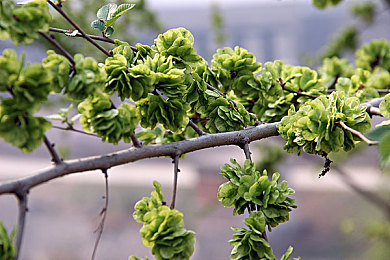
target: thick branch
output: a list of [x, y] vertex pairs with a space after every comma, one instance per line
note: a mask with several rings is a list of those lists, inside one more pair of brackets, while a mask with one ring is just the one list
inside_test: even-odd
[[18, 212], [19, 210], [18, 217], [18, 224], [17, 229], [16, 246], [17, 254], [15, 258], [15, 260], [19, 258], [21, 250], [22, 241], [24, 230], [26, 214], [28, 210], [27, 205], [27, 199], [28, 201], [27, 195], [28, 191], [24, 191], [21, 193], [17, 193], [16, 196], [18, 200]]
[[174, 174], [173, 191], [172, 198], [170, 208], [173, 209], [175, 208], [175, 204], [177, 191], [177, 187], [178, 173], [180, 171], [179, 168], [179, 154], [178, 154], [173, 157], [174, 169]]
[[98, 245], [104, 228], [104, 225], [107, 213], [109, 198], [108, 178], [107, 169], [102, 169], [102, 173], [104, 174], [105, 182], [105, 195], [104, 200], [105, 198], [105, 203], [103, 208], [100, 213], [101, 217], [101, 220], [98, 229], [95, 231], [98, 232], [98, 235], [95, 242], [93, 251], [92, 255], [91, 260], [95, 259], [95, 253], [96, 255]]
[[229, 145], [236, 145], [245, 140], [249, 142], [269, 137], [278, 135], [276, 127], [277, 123], [264, 124], [239, 131], [205, 135], [200, 137], [173, 143], [150, 145], [139, 148], [132, 148], [100, 156], [89, 157], [75, 160], [65, 161], [57, 166], [53, 166], [40, 170], [33, 175], [15, 180], [4, 182], [0, 184], [0, 194], [13, 193], [21, 188], [28, 189], [36, 186], [56, 178], [74, 173], [108, 168], [148, 158], [168, 156], [172, 157], [179, 153], [182, 154], [213, 147]]
[[58, 12], [77, 30], [78, 30], [83, 37], [84, 38], [91, 43], [101, 51], [108, 56], [112, 56], [108, 51], [92, 39], [66, 14], [62, 9], [51, 1], [49, 0], [46, 1]]
[[54, 144], [51, 143], [48, 139], [46, 135], [44, 137], [44, 141], [45, 145], [47, 148], [52, 158], [52, 162], [56, 163], [54, 164], [58, 164], [62, 163], [62, 159], [60, 158], [58, 154], [54, 148]]
[[379, 142], [370, 140], [366, 137], [360, 132], [347, 126], [343, 121], [340, 121], [339, 123], [341, 127], [348, 131], [357, 136], [363, 141], [367, 144], [370, 145], [377, 145], [378, 143]]
[[73, 66], [75, 63], [73, 58], [55, 39], [51, 35], [50, 36], [45, 33], [41, 32], [38, 33], [47, 40], [61, 52], [70, 62]]

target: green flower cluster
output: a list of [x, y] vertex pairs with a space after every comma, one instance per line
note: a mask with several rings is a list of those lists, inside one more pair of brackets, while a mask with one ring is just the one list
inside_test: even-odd
[[195, 67], [201, 65], [203, 61], [203, 58], [197, 54], [196, 50], [193, 48], [194, 40], [193, 34], [184, 28], [177, 28], [175, 29], [171, 29], [164, 33], [159, 35], [154, 41], [154, 47], [157, 52], [164, 56], [169, 57], [173, 57], [176, 62]]
[[256, 116], [253, 114], [248, 112], [240, 102], [235, 104], [223, 97], [219, 97], [218, 94], [213, 93], [214, 97], [217, 97], [216, 99], [212, 101], [210, 100], [207, 108], [208, 110], [206, 114], [209, 121], [205, 126], [209, 131], [211, 133], [225, 132], [242, 130], [248, 125], [254, 125], [256, 121]]
[[90, 97], [78, 105], [78, 110], [82, 115], [80, 118], [80, 122], [86, 131], [96, 133], [104, 142], [108, 142], [116, 144], [121, 140], [127, 143], [131, 141], [131, 136], [138, 124], [138, 120], [135, 107], [126, 103], [122, 103], [118, 108], [114, 108], [107, 94], [101, 93]]
[[45, 32], [49, 30], [49, 22], [51, 21], [51, 17], [46, 0], [34, 0], [30, 1], [26, 4], [20, 5], [16, 5], [12, 0], [2, 0], [0, 4], [0, 38], [6, 38], [10, 37], [15, 44], [28, 44], [32, 43], [34, 39], [38, 38], [38, 34], [35, 32]]
[[265, 219], [265, 223], [269, 228], [277, 226], [280, 223], [288, 221], [289, 217], [289, 213], [295, 206], [295, 200], [287, 197], [295, 193], [284, 180], [279, 186], [277, 183], [280, 177], [279, 173], [274, 173], [270, 182], [265, 170], [262, 175], [256, 170], [255, 165], [248, 160], [246, 160], [242, 168], [234, 159], [230, 159], [232, 165], [226, 164], [221, 167], [221, 174], [230, 181], [220, 185], [218, 193], [218, 199], [226, 207], [234, 207], [233, 214], [243, 214], [247, 208], [248, 212], [257, 210], [263, 212]]
[[261, 63], [256, 62], [256, 58], [249, 52], [245, 49], [236, 46], [234, 50], [228, 47], [222, 49], [218, 49], [216, 54], [213, 55], [212, 66], [212, 70], [222, 85], [222, 91], [226, 92], [233, 90], [235, 94], [239, 96], [248, 95], [257, 95], [259, 87], [255, 80], [255, 73], [259, 72], [261, 68]]
[[360, 49], [356, 51], [356, 66], [367, 70], [372, 71], [376, 68], [380, 68], [387, 71], [390, 71], [390, 45], [387, 40], [381, 39], [383, 40], [374, 40], [367, 44], [363, 45]]
[[165, 100], [161, 95], [153, 95], [149, 94], [147, 98], [139, 100], [136, 104], [137, 110], [137, 114], [140, 119], [140, 123], [142, 127], [152, 129], [159, 123], [165, 128], [174, 132], [180, 131], [188, 125], [189, 119], [186, 112], [190, 109], [189, 105], [177, 99], [169, 100], [171, 99]]
[[154, 181], [155, 192], [153, 191], [150, 198], [145, 197], [135, 205], [135, 211], [133, 214], [134, 219], [138, 222], [144, 224], [140, 231], [145, 246], [152, 248], [152, 254], [155, 255], [155, 259], [162, 260], [174, 259], [179, 260], [189, 259], [192, 255], [194, 251], [194, 245], [195, 241], [194, 232], [186, 230], [184, 227], [183, 214], [177, 210], [171, 209], [164, 205], [164, 199], [161, 193], [161, 187], [158, 182]]
[[77, 100], [84, 100], [90, 95], [97, 93], [103, 90], [105, 84], [106, 76], [105, 70], [99, 67], [97, 61], [90, 57], [84, 58], [82, 54], [77, 54], [74, 56], [75, 66], [75, 70], [76, 74], [72, 77], [68, 85], [65, 87], [64, 92], [66, 94], [72, 99]]
[[63, 88], [67, 86], [69, 82], [70, 64], [66, 57], [57, 54], [52, 50], [48, 50], [47, 53], [48, 57], [43, 60], [42, 63], [43, 67], [52, 75], [52, 81], [53, 90], [57, 93], [61, 92]]
[[16, 234], [16, 229], [13, 229], [13, 230], [9, 236], [8, 233], [5, 227], [2, 222], [1, 220], [0, 222], [0, 259], [3, 260], [13, 259], [15, 258], [17, 253], [16, 248], [14, 245], [13, 240]]
[[277, 61], [265, 63], [264, 68], [259, 78], [261, 88], [260, 91], [260, 97], [253, 106], [253, 112], [264, 122], [276, 122], [286, 115], [289, 108], [292, 104], [297, 108], [310, 99], [308, 96], [297, 96], [293, 91], [309, 95], [314, 95], [325, 94], [325, 88], [322, 82], [318, 77], [317, 72], [305, 67], [285, 65], [283, 61], [277, 60]]
[[313, 154], [326, 155], [333, 151], [338, 152], [342, 147], [346, 152], [355, 147], [355, 141], [360, 139], [344, 128], [340, 125], [341, 120], [349, 127], [361, 132], [365, 132], [370, 129], [370, 117], [365, 111], [365, 107], [360, 106], [358, 99], [353, 97], [346, 97], [344, 93], [336, 91], [329, 96], [321, 96], [312, 101], [308, 102], [297, 111], [292, 106], [289, 112], [288, 116], [284, 117], [277, 127], [279, 132], [283, 139], [287, 142], [284, 147], [290, 153], [297, 151], [300, 155], [302, 148], [305, 152]]

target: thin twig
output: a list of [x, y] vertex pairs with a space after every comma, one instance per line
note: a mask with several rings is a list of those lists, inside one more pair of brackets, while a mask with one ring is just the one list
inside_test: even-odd
[[15, 245], [16, 245], [16, 254], [15, 260], [19, 260], [18, 259], [20, 255], [22, 242], [24, 230], [26, 214], [28, 210], [27, 205], [28, 199], [27, 195], [28, 191], [25, 191], [21, 193], [16, 193], [16, 196], [18, 200], [18, 220], [17, 233]]
[[174, 168], [174, 174], [173, 191], [172, 198], [170, 208], [173, 209], [175, 208], [175, 205], [177, 190], [178, 172], [180, 171], [179, 166], [179, 158], [180, 154], [176, 154], [173, 158]]
[[103, 208], [100, 213], [101, 217], [101, 220], [99, 226], [95, 232], [98, 232], [98, 235], [96, 239], [91, 260], [95, 259], [95, 255], [97, 251], [97, 247], [98, 247], [100, 239], [101, 238], [104, 227], [104, 225], [107, 213], [109, 198], [108, 178], [107, 169], [102, 169], [102, 173], [104, 174], [105, 182], [105, 195], [104, 200], [105, 198], [105, 203]]
[[347, 173], [339, 167], [335, 166], [333, 166], [333, 170], [337, 171], [341, 177], [344, 183], [348, 185], [350, 188], [360, 195], [374, 204], [378, 206], [378, 208], [384, 211], [387, 218], [390, 220], [390, 202], [388, 202], [380, 197], [376, 194], [370, 191], [364, 189], [354, 182], [351, 177], [349, 177]]
[[77, 30], [79, 31], [82, 36], [96, 47], [106, 55], [108, 56], [112, 56], [109, 52], [95, 41], [84, 32], [60, 7], [53, 3], [52, 1], [48, 0], [46, 1], [58, 12]]
[[288, 92], [296, 94], [298, 97], [302, 96], [309, 97], [314, 99], [318, 97], [319, 96], [304, 93], [304, 92], [299, 91], [295, 91], [287, 88], [285, 87], [286, 83], [287, 82], [283, 82], [283, 81], [280, 77], [278, 81], [278, 82], [282, 88], [284, 90]]
[[52, 125], [52, 128], [63, 130], [76, 132], [79, 133], [91, 136], [97, 137], [97, 135], [92, 133], [90, 133], [76, 129], [72, 127], [63, 127]]
[[45, 134], [44, 137], [44, 141], [45, 145], [47, 148], [52, 158], [52, 162], [56, 164], [56, 165], [61, 164], [63, 160], [60, 158], [57, 152], [54, 148], [54, 144], [52, 144], [49, 140]]
[[70, 62], [73, 66], [75, 63], [73, 57], [55, 40], [54, 35], [47, 35], [46, 33], [40, 32], [38, 33], [47, 40], [61, 52]]
[[377, 145], [378, 143], [379, 142], [370, 140], [366, 137], [360, 132], [347, 126], [343, 121], [340, 121], [339, 123], [341, 127], [348, 131], [357, 136], [363, 141], [367, 144], [370, 145]]
[[134, 133], [130, 136], [134, 147], [138, 148], [142, 147], [141, 143], [139, 141], [136, 137], [135, 132], [132, 132]]
[[250, 149], [249, 148], [249, 143], [246, 141], [244, 141], [243, 145], [240, 147], [243, 149], [246, 159], [251, 161], [252, 162]]
[[[87, 34], [91, 39], [105, 42], [113, 44], [115, 44], [115, 41], [109, 38], [105, 37], [88, 34]], [[49, 30], [49, 31], [54, 32], [66, 34], [64, 33], [72, 33], [72, 31], [70, 30], [61, 29], [57, 28], [50, 27]], [[84, 38], [84, 36], [80, 33], [79, 32], [75, 35], [69, 36], [70, 37], [79, 37]]]
[[383, 116], [379, 108], [371, 106], [370, 106], [368, 107], [367, 107], [366, 111], [370, 116], [374, 116], [373, 115], [384, 117]]
[[202, 131], [190, 118], [189, 123], [188, 125], [200, 136], [207, 134], [207, 133], [203, 131]]
[[208, 89], [218, 93], [220, 95], [227, 99], [234, 104], [235, 108], [237, 108], [237, 106], [236, 102], [232, 100], [232, 99], [227, 96], [227, 94], [222, 92], [215, 88], [210, 84], [206, 82], [205, 82]]

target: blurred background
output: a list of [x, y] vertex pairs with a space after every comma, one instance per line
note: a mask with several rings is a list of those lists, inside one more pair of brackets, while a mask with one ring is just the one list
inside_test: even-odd
[[[240, 46], [253, 53], [261, 63], [281, 59], [288, 64], [318, 66], [318, 60], [335, 52], [335, 41], [345, 41], [347, 48], [337, 50], [337, 54], [353, 61], [355, 48], [373, 39], [390, 39], [390, 15], [389, 6], [376, 0], [375, 19], [369, 23], [350, 13], [351, 6], [357, 1], [343, 1], [340, 5], [323, 10], [315, 9], [309, 0], [269, 0], [213, 1], [209, 0], [187, 1], [161, 0], [136, 1], [136, 8], [117, 20], [113, 37], [131, 42], [151, 45], [158, 34], [172, 28], [184, 27], [191, 31], [195, 39], [195, 49], [210, 62], [216, 48]], [[390, 234], [385, 232], [389, 227], [390, 214], [383, 211], [382, 203], [390, 203], [390, 181], [385, 169], [379, 169], [376, 149], [363, 146], [356, 153], [333, 155], [334, 167], [325, 177], [318, 179], [324, 163], [322, 158], [304, 154], [300, 157], [288, 154], [282, 150], [283, 142], [278, 136], [252, 143], [253, 158], [259, 169], [267, 169], [271, 172], [278, 171], [296, 192], [298, 208], [290, 214], [290, 221], [275, 228], [268, 236], [276, 255], [280, 257], [291, 244], [294, 248], [293, 256], [300, 256], [304, 259], [390, 259]], [[21, 259], [90, 259], [100, 219], [99, 214], [104, 204], [104, 177], [97, 171], [71, 175], [31, 189]], [[219, 175], [219, 168], [232, 157], [242, 163], [246, 157], [240, 148], [232, 146], [205, 150], [188, 154], [180, 163], [179, 188], [176, 208], [183, 212], [186, 227], [196, 232], [197, 243], [193, 259], [228, 259], [232, 248], [228, 242], [234, 233], [229, 227], [241, 227], [244, 216], [232, 216], [232, 209], [226, 209], [218, 201], [216, 196], [219, 185], [226, 181]], [[156, 180], [161, 182], [166, 201], [170, 201], [173, 178], [173, 166], [170, 158], [147, 159], [109, 170], [109, 207], [105, 226], [96, 259], [126, 259], [131, 255], [151, 257], [150, 249], [143, 246], [139, 233], [141, 226], [133, 220], [132, 215], [134, 204], [153, 190], [152, 181]], [[129, 148], [129, 144], [120, 143], [116, 146], [102, 143], [99, 138], [53, 129], [47, 134], [65, 160], [107, 153]], [[29, 154], [25, 154], [0, 139], [0, 181], [26, 176], [51, 164], [47, 150], [42, 147]], [[67, 0], [63, 7], [87, 32], [97, 34], [88, 25], [95, 19], [97, 8], [109, 2], [93, 0], [79, 1]], [[42, 41], [28, 46], [14, 46], [10, 41], [0, 41], [0, 50], [15, 48], [19, 53], [26, 51], [26, 61], [39, 63], [45, 56], [46, 48], [52, 48]], [[17, 220], [17, 200], [10, 196], [0, 196], [0, 218], [10, 231]], [[56, 35], [56, 39], [70, 51], [84, 53], [104, 61], [84, 39], [70, 39], [62, 35]], [[53, 97], [39, 114], [44, 116], [56, 113], [60, 107], [68, 107], [68, 101]], [[54, 13], [55, 28], [73, 29]], [[346, 27], [355, 29], [354, 37], [346, 37]]]

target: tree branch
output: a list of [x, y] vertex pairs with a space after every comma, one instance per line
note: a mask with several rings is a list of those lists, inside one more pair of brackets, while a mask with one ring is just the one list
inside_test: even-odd
[[173, 191], [172, 198], [170, 208], [173, 209], [175, 208], [175, 204], [177, 191], [177, 184], [178, 176], [178, 172], [180, 172], [179, 165], [179, 160], [180, 154], [176, 154], [173, 158], [174, 168], [174, 174]]
[[97, 137], [97, 135], [92, 133], [90, 133], [76, 129], [72, 127], [63, 127], [52, 125], [52, 128], [63, 130], [76, 132], [79, 133], [91, 136]]
[[222, 92], [215, 88], [210, 84], [206, 82], [205, 82], [208, 89], [213, 91], [217, 93], [227, 99], [234, 104], [235, 108], [237, 108], [237, 106], [236, 102], [232, 100], [232, 99], [227, 96], [227, 94]]
[[63, 160], [60, 158], [57, 152], [54, 148], [54, 144], [50, 143], [50, 142], [45, 134], [44, 137], [44, 141], [45, 145], [47, 148], [52, 158], [52, 162], [53, 162], [57, 165], [61, 163], [62, 163]]
[[132, 136], [131, 134], [131, 139], [134, 147], [137, 148], [138, 148], [142, 147], [141, 143], [139, 141], [136, 137], [135, 132], [133, 132]]
[[140, 148], [132, 148], [100, 156], [88, 157], [75, 160], [65, 161], [61, 164], [43, 169], [30, 176], [0, 183], [0, 194], [13, 193], [22, 188], [26, 190], [59, 177], [75, 173], [100, 169], [104, 169], [148, 158], [167, 156], [175, 156], [179, 150], [182, 154], [213, 147], [229, 145], [236, 145], [245, 139], [249, 142], [278, 135], [276, 127], [277, 123], [271, 123], [269, 124], [264, 124], [239, 131], [214, 134], [209, 134], [199, 137], [173, 143], [143, 146]]
[[27, 195], [28, 191], [25, 191], [21, 192], [15, 193], [18, 200], [18, 223], [17, 230], [16, 243], [15, 241], [17, 254], [14, 260], [18, 260], [20, 255], [21, 249], [22, 241], [24, 230], [26, 214], [28, 210], [27, 205], [28, 200]]
[[[115, 44], [115, 41], [109, 38], [105, 37], [88, 34], [87, 34], [91, 39], [96, 40], [113, 44]], [[66, 34], [64, 33], [72, 33], [72, 31], [70, 30], [61, 29], [57, 28], [50, 27], [49, 30], [49, 31], [54, 32]], [[72, 36], [70, 36], [66, 35], [66, 36], [71, 37], [78, 37], [85, 38], [82, 34], [78, 32], [76, 35]]]
[[47, 40], [54, 46], [69, 60], [73, 67], [74, 64], [75, 66], [75, 62], [73, 58], [59, 43], [55, 40], [54, 35], [50, 35], [50, 36], [45, 33], [41, 32], [38, 33]]
[[108, 51], [88, 36], [72, 19], [58, 6], [51, 1], [49, 0], [46, 1], [58, 12], [77, 30], [78, 30], [83, 37], [84, 38], [91, 43], [106, 55], [108, 56], [112, 56]]
[[188, 125], [200, 136], [207, 134], [207, 133], [203, 131], [202, 131], [190, 118], [189, 123]]
[[296, 91], [289, 89], [285, 87], [286, 84], [280, 77], [278, 82], [282, 88], [284, 90], [288, 92], [296, 94], [298, 97], [302, 96], [309, 97], [314, 99], [318, 97], [318, 96], [307, 94], [300, 91]]
[[241, 149], [243, 149], [246, 159], [251, 161], [252, 162], [250, 149], [249, 148], [249, 142], [248, 142], [244, 140], [240, 145], [239, 145]]
[[360, 132], [347, 126], [343, 121], [340, 121], [339, 123], [342, 128], [348, 131], [357, 136], [363, 141], [367, 144], [371, 146], [372, 145], [377, 145], [378, 143], [379, 142], [370, 140], [366, 137]]
[[390, 220], [390, 202], [388, 202], [383, 199], [376, 194], [370, 191], [366, 190], [362, 188], [358, 185], [350, 178], [346, 172], [339, 167], [333, 165], [333, 169], [337, 171], [341, 177], [344, 183], [347, 185], [358, 194], [371, 202], [376, 205], [382, 210], [383, 210], [387, 218]]
[[108, 207], [109, 197], [108, 178], [107, 169], [102, 169], [102, 173], [104, 174], [105, 182], [105, 197], [104, 195], [105, 202], [104, 206], [100, 213], [101, 217], [101, 220], [99, 226], [95, 232], [98, 232], [98, 235], [95, 242], [93, 251], [92, 255], [91, 260], [95, 259], [95, 253], [96, 255], [98, 245], [103, 232], [104, 226], [105, 221]]

